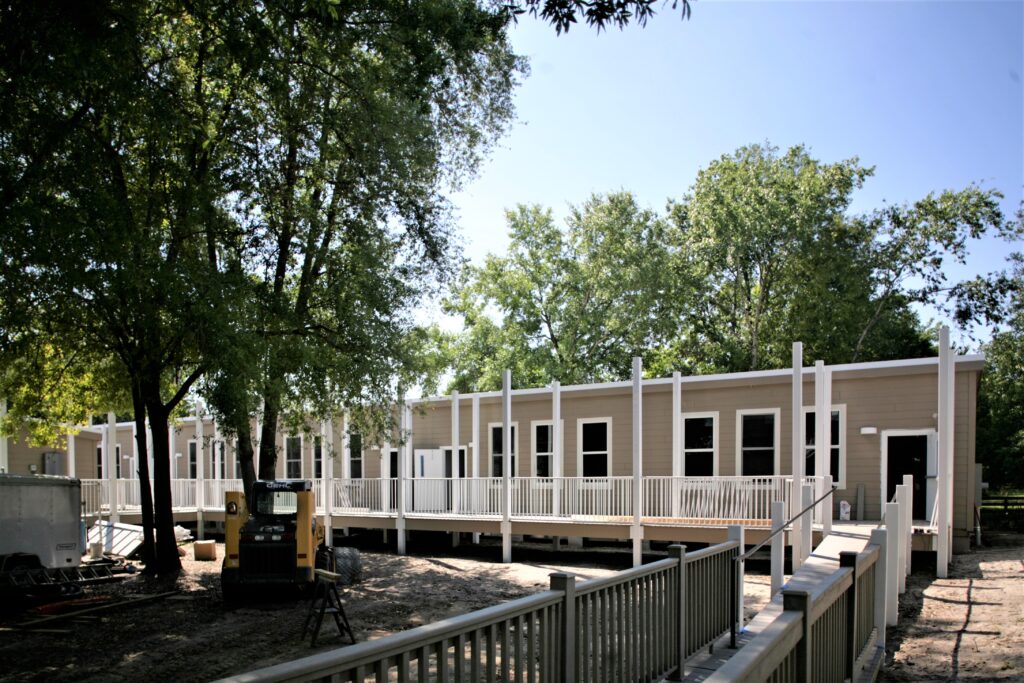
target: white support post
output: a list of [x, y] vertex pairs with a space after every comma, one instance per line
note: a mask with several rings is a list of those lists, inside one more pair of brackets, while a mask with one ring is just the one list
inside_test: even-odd
[[511, 430], [511, 371], [506, 369], [503, 374], [502, 403], [502, 444], [503, 448], [502, 459], [502, 520], [501, 524], [502, 544], [502, 558], [504, 563], [511, 563], [511, 521], [510, 517], [512, 500], [511, 491], [511, 465], [512, 461], [511, 454], [512, 443]]
[[[9, 454], [9, 439], [5, 436], [0, 436], [0, 473], [10, 473]], [[5, 419], [8, 413], [7, 400], [4, 398], [0, 398], [0, 420]]]
[[[830, 535], [832, 531], [834, 509], [833, 504], [833, 497], [829, 497], [823, 502], [822, 517], [822, 523], [823, 537]], [[833, 476], [829, 474], [824, 476], [823, 494], [831, 490], [833, 486]]]
[[333, 421], [330, 417], [321, 421], [320, 430], [322, 474], [321, 484], [323, 488], [322, 496], [324, 512], [323, 517], [323, 523], [325, 531], [325, 543], [329, 546], [333, 546], [334, 477], [333, 429]]
[[632, 370], [633, 378], [632, 397], [632, 461], [633, 489], [632, 493], [633, 511], [633, 522], [631, 532], [633, 551], [633, 566], [640, 566], [643, 562], [642, 555], [643, 533], [642, 519], [643, 507], [642, 410], [642, 359], [634, 356]]
[[[737, 625], [737, 633], [742, 630], [744, 623], [744, 590], [745, 562], [738, 562], [738, 574], [735, 578], [736, 582], [737, 598], [736, 612], [733, 616]], [[731, 525], [727, 527], [727, 541], [738, 541], [738, 554], [742, 555], [745, 551], [745, 537], [743, 525]]]
[[[348, 484], [351, 478], [351, 453], [350, 449], [351, 441], [349, 415], [348, 411], [343, 411], [344, 428], [342, 433], [341, 454], [341, 478]], [[411, 422], [407, 428], [411, 430]]]
[[169, 457], [171, 464], [171, 478], [174, 479], [178, 478], [178, 470], [179, 464], [176, 456], [175, 443], [175, 425], [169, 421], [168, 428], [168, 439]]
[[[826, 369], [823, 361], [819, 360], [815, 362], [815, 440], [814, 457], [816, 481], [815, 494], [816, 499], [825, 493], [820, 482], [822, 477], [829, 473], [831, 408], [830, 399], [827, 393]], [[821, 522], [824, 517], [824, 501], [816, 507], [813, 514]]]
[[914, 498], [913, 475], [907, 474], [903, 476], [903, 482], [906, 492], [906, 497], [904, 509], [904, 518], [906, 539], [905, 568], [905, 574], [909, 576], [911, 572], [912, 562], [913, 532], [913, 504]]
[[885, 503], [885, 519], [897, 521], [891, 525], [887, 522], [886, 532], [885, 574], [886, 578], [885, 595], [885, 613], [887, 625], [893, 626], [897, 624], [898, 618], [898, 591], [899, 583], [897, 575], [903, 572], [899, 566], [899, 546], [900, 542], [899, 533], [899, 518], [900, 512], [898, 503]]
[[[800, 535], [801, 533], [800, 547], [803, 554], [802, 561], [805, 561], [810, 555], [813, 543], [812, 534], [813, 529], [808, 517], [813, 511], [802, 517], [807, 522], [801, 526]], [[801, 510], [805, 509], [813, 503], [814, 499], [814, 486], [811, 484], [805, 484], [801, 486]], [[796, 569], [794, 566], [794, 573]]]
[[561, 402], [560, 381], [552, 381], [552, 445], [553, 459], [551, 471], [554, 481], [552, 488], [553, 498], [553, 516], [557, 518], [561, 515], [561, 497], [564, 478], [564, 455], [562, 443]]
[[[785, 545], [784, 540], [785, 532], [782, 532], [772, 538], [771, 543], [771, 585], [770, 598], [775, 596], [782, 588], [784, 576], [784, 551]], [[785, 501], [772, 501], [771, 506], [772, 532], [777, 532], [785, 526]]]
[[[790, 518], [795, 517], [801, 509], [805, 457], [802, 434], [803, 382], [802, 374], [803, 366], [802, 342], [794, 342], [792, 348], [792, 392], [791, 410], [792, 418], [791, 441], [791, 465], [793, 482], [791, 488], [791, 497], [789, 514]], [[801, 517], [793, 522], [791, 537], [792, 571], [796, 572], [803, 560], [804, 554], [801, 544], [805, 522], [805, 518]]]
[[[149, 483], [152, 493], [152, 487], [155, 475], [154, 470], [153, 437], [148, 418], [145, 421], [147, 454], [149, 477]], [[169, 453], [169, 458], [172, 462], [174, 458], [173, 449]]]
[[117, 438], [116, 415], [112, 412], [107, 413], [107, 424], [105, 432], [104, 455], [104, 464], [106, 476], [110, 490], [109, 498], [110, 504], [110, 520], [114, 523], [119, 522], [119, 483], [116, 475], [117, 467], [115, 462]]
[[937, 533], [936, 574], [938, 578], [947, 578], [950, 553], [949, 543], [950, 529], [949, 522], [950, 518], [951, 498], [948, 494], [949, 490], [945, 482], [952, 477], [946, 450], [951, 449], [952, 419], [952, 409], [949, 390], [950, 374], [947, 369], [951, 363], [951, 351], [949, 343], [949, 329], [944, 325], [940, 330], [939, 348], [938, 393], [938, 482], [937, 490], [938, 500], [938, 528]]
[[[456, 480], [460, 477], [459, 470], [460, 417], [459, 392], [453, 391], [451, 397], [451, 444], [452, 452], [451, 456], [452, 480]], [[452, 511], [458, 514], [461, 510], [461, 490], [460, 486], [453, 484], [450, 489], [452, 493]], [[458, 533], [453, 535], [453, 543], [457, 543]]]
[[131, 465], [129, 471], [129, 477], [132, 479], [138, 479], [138, 465], [139, 453], [136, 424], [133, 420], [132, 427], [132, 437], [131, 441], [132, 445], [132, 452]]
[[877, 632], [878, 643], [884, 647], [886, 640], [886, 628], [887, 624], [886, 613], [886, 588], [888, 584], [886, 577], [888, 539], [886, 529], [876, 528], [871, 531], [869, 543], [879, 547], [879, 555], [875, 568], [874, 603], [873, 607], [874, 615], [874, 626]]
[[[76, 458], [75, 435], [74, 431], [69, 431], [66, 438], [67, 440], [67, 446], [66, 450], [67, 454], [67, 476], [78, 479]], [[0, 471], [4, 471], [1, 467]]]
[[[480, 403], [479, 396], [473, 396], [472, 403], [472, 431], [473, 471], [473, 476], [476, 480], [480, 478], [480, 454], [482, 442], [480, 432]], [[474, 511], [478, 511], [483, 502], [479, 499], [480, 493], [479, 486], [476, 482], [473, 488], [473, 503]], [[481, 536], [480, 532], [473, 532], [473, 544], [479, 544]]]
[[204, 520], [203, 516], [205, 485], [205, 460], [204, 437], [204, 428], [201, 404], [198, 400], [196, 404], [195, 417], [196, 463], [195, 497], [197, 512], [197, 540], [204, 540]]
[[[682, 452], [683, 454], [681, 379], [681, 375], [677, 370], [672, 376], [671, 426], [672, 438], [672, 471], [673, 477], [682, 477], [685, 473]], [[671, 488], [672, 517], [680, 517], [681, 491], [677, 481], [673, 480]]]
[[949, 351], [949, 359], [946, 366], [947, 378], [946, 386], [947, 396], [948, 415], [945, 425], [946, 433], [944, 438], [947, 445], [945, 453], [947, 462], [946, 471], [948, 475], [945, 483], [947, 504], [946, 508], [948, 537], [947, 542], [947, 562], [951, 561], [954, 526], [954, 509], [956, 500], [954, 494], [955, 468], [955, 416], [956, 412], [955, 399], [955, 370], [956, 354], [951, 345], [947, 344]]
[[[400, 436], [404, 441], [398, 460], [398, 500], [396, 520], [397, 554], [406, 555], [406, 538], [405, 515], [407, 503], [408, 468], [411, 461], [413, 448], [412, 439], [412, 420], [411, 405], [407, 402], [401, 402]], [[344, 427], [343, 436], [347, 431], [347, 422]]]
[[896, 499], [898, 506], [899, 515], [898, 519], [889, 522], [887, 517], [886, 527], [898, 536], [897, 578], [898, 593], [903, 594], [906, 589], [906, 560], [909, 553], [906, 531], [906, 510], [908, 498], [908, 492], [904, 484], [898, 484], [896, 488]]

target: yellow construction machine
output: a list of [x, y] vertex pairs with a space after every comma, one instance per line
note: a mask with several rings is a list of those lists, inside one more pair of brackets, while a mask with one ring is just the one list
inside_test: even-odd
[[225, 512], [225, 557], [222, 568], [222, 588], [225, 599], [232, 600], [245, 587], [293, 586], [305, 588], [313, 585], [317, 552], [324, 542], [325, 529], [316, 521], [314, 494], [310, 480], [279, 480], [275, 481], [255, 481], [250, 510], [242, 492], [227, 492]]

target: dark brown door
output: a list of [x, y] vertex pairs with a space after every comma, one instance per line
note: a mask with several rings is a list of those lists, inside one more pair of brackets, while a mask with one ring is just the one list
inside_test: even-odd
[[902, 483], [904, 475], [909, 474], [913, 476], [913, 518], [918, 520], [927, 519], [926, 503], [928, 439], [928, 435], [914, 435], [910, 436], [889, 436], [887, 443], [887, 493], [886, 502], [890, 501], [895, 493], [897, 485]]

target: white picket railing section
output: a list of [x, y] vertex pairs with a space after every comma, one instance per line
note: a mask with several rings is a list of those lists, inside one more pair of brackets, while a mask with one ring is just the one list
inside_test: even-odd
[[[780, 501], [789, 504], [793, 490], [793, 478], [785, 476], [743, 477], [644, 477], [644, 517], [653, 518], [732, 520], [754, 521], [771, 524], [771, 502]], [[823, 483], [823, 477], [805, 477], [804, 482], [820, 487]]]
[[[643, 520], [684, 520], [691, 524], [701, 522], [770, 524], [772, 501], [789, 502], [794, 490], [792, 476], [767, 476], [763, 477], [643, 477]], [[517, 477], [510, 480], [513, 519], [539, 520], [626, 521], [634, 515], [632, 476], [591, 478], [575, 477]], [[502, 478], [409, 478], [405, 484], [405, 511], [408, 516], [446, 516], [468, 518], [498, 518], [503, 514]], [[400, 483], [396, 478], [313, 480], [317, 514], [325, 513], [327, 486], [334, 485], [330, 495], [333, 514], [396, 516]], [[226, 491], [242, 491], [241, 479], [208, 479], [203, 481], [203, 510], [222, 510]], [[83, 480], [83, 499], [88, 515], [99, 510], [109, 513], [109, 484], [107, 480]], [[171, 481], [173, 507], [192, 510], [197, 506], [197, 479], [175, 479]], [[141, 505], [139, 479], [118, 479], [118, 510], [138, 510]], [[819, 488], [824, 485], [823, 477], [805, 477], [803, 482]]]

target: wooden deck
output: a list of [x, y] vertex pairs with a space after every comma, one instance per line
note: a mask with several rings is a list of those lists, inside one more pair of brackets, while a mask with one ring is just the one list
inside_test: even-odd
[[[782, 588], [789, 589], [813, 591], [839, 568], [839, 554], [844, 551], [861, 552], [867, 546], [872, 529], [876, 528], [878, 522], [838, 522], [833, 525], [832, 533], [817, 546], [808, 559]], [[755, 638], [764, 628], [775, 620], [782, 610], [782, 597], [779, 593], [768, 605], [751, 620], [737, 637], [737, 649], [730, 648], [730, 636], [726, 634], [716, 642], [710, 653], [705, 651], [691, 658], [686, 664], [685, 681], [704, 681], [745, 645]]]

